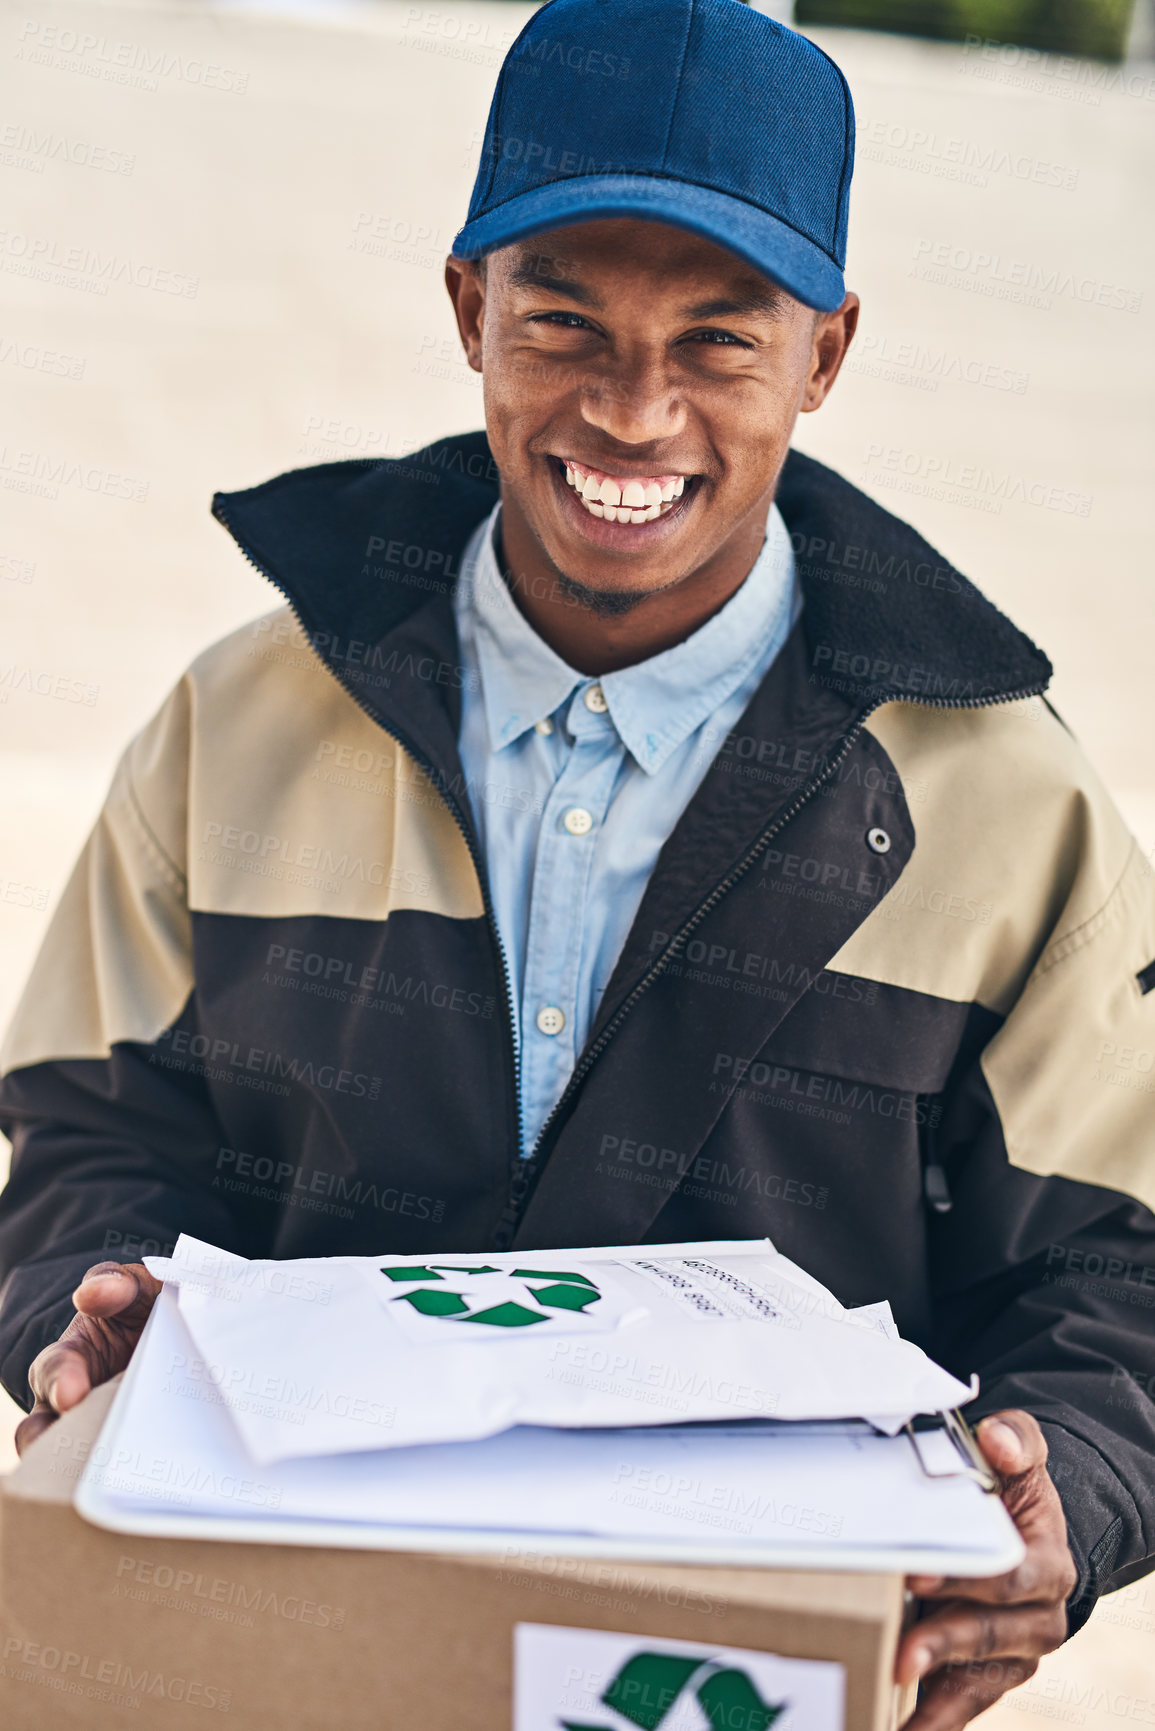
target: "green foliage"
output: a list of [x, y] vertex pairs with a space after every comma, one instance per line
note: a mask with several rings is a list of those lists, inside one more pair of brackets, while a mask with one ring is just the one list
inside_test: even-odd
[[960, 41], [971, 35], [998, 42], [1035, 47], [1056, 54], [1071, 54], [1112, 61], [1123, 57], [1133, 0], [943, 0], [935, 5], [934, 0], [797, 0], [795, 19], [799, 26], [828, 25], [876, 29], [904, 34]]

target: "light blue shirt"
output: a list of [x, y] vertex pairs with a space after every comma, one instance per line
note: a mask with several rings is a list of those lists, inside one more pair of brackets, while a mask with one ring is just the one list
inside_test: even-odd
[[763, 547], [748, 577], [722, 609], [682, 643], [636, 665], [593, 679], [574, 670], [542, 640], [518, 609], [500, 572], [493, 545], [500, 506], [475, 532], [464, 555], [455, 601], [465, 675], [459, 745], [473, 813], [487, 866], [495, 917], [510, 973], [521, 1078], [522, 1154], [528, 1156], [572, 1073], [660, 852], [726, 736], [738, 720], [784, 643], [800, 608], [791, 543], [778, 509], [771, 507]]

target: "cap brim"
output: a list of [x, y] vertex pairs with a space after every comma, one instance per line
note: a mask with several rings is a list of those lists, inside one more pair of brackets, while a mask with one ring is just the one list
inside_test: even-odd
[[823, 312], [838, 308], [846, 293], [841, 269], [821, 248], [786, 223], [743, 200], [707, 187], [671, 179], [625, 174], [566, 177], [529, 190], [463, 226], [452, 246], [457, 257], [474, 258], [546, 231], [601, 218], [630, 217], [667, 223], [700, 235], [733, 252], [806, 305]]

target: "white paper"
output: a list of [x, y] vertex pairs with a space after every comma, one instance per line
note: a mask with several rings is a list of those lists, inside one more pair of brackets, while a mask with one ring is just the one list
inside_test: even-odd
[[148, 1258], [151, 1270], [178, 1288], [180, 1315], [193, 1343], [192, 1354], [175, 1354], [167, 1375], [175, 1382], [208, 1388], [228, 1409], [255, 1463], [482, 1438], [518, 1425], [616, 1427], [748, 1418], [829, 1419], [882, 1413], [896, 1430], [912, 1415], [955, 1405], [971, 1392], [917, 1348], [845, 1310], [833, 1296], [764, 1241], [445, 1257], [350, 1257], [252, 1263], [182, 1236], [172, 1259]]
[[162, 1292], [85, 1475], [84, 1513], [110, 1523], [154, 1514], [164, 1531], [197, 1519], [276, 1524], [276, 1540], [288, 1543], [314, 1523], [344, 1523], [343, 1542], [455, 1548], [464, 1533], [505, 1554], [579, 1549], [584, 1541], [624, 1554], [757, 1562], [784, 1550], [802, 1551], [807, 1566], [875, 1566], [883, 1552], [913, 1568], [922, 1552], [939, 1560], [948, 1552], [958, 1572], [997, 1573], [1016, 1561], [1014, 1534], [1004, 1508], [956, 1471], [960, 1463], [946, 1435], [931, 1432], [919, 1439], [930, 1466], [957, 1476], [933, 1480], [924, 1476], [907, 1437], [879, 1437], [827, 1424], [752, 1424], [581, 1431], [517, 1427], [479, 1441], [260, 1463], [248, 1454], [232, 1415], [212, 1384], [174, 1380], [168, 1368], [192, 1349], [172, 1287]]
[[579, 1725], [593, 1731], [637, 1731], [639, 1724], [658, 1726], [661, 1731], [704, 1731], [711, 1726], [736, 1726], [755, 1731], [772, 1722], [775, 1731], [843, 1731], [845, 1704], [845, 1671], [841, 1663], [781, 1657], [771, 1653], [608, 1631], [519, 1623], [514, 1630], [514, 1694], [513, 1731], [556, 1731], [563, 1725]]

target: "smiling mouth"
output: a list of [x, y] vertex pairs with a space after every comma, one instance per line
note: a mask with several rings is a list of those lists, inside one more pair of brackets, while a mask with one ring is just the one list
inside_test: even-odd
[[591, 516], [611, 522], [636, 525], [655, 521], [676, 509], [688, 488], [692, 488], [695, 477], [676, 474], [664, 474], [641, 477], [625, 477], [615, 476], [570, 459], [558, 458], [559, 467], [576, 499]]

